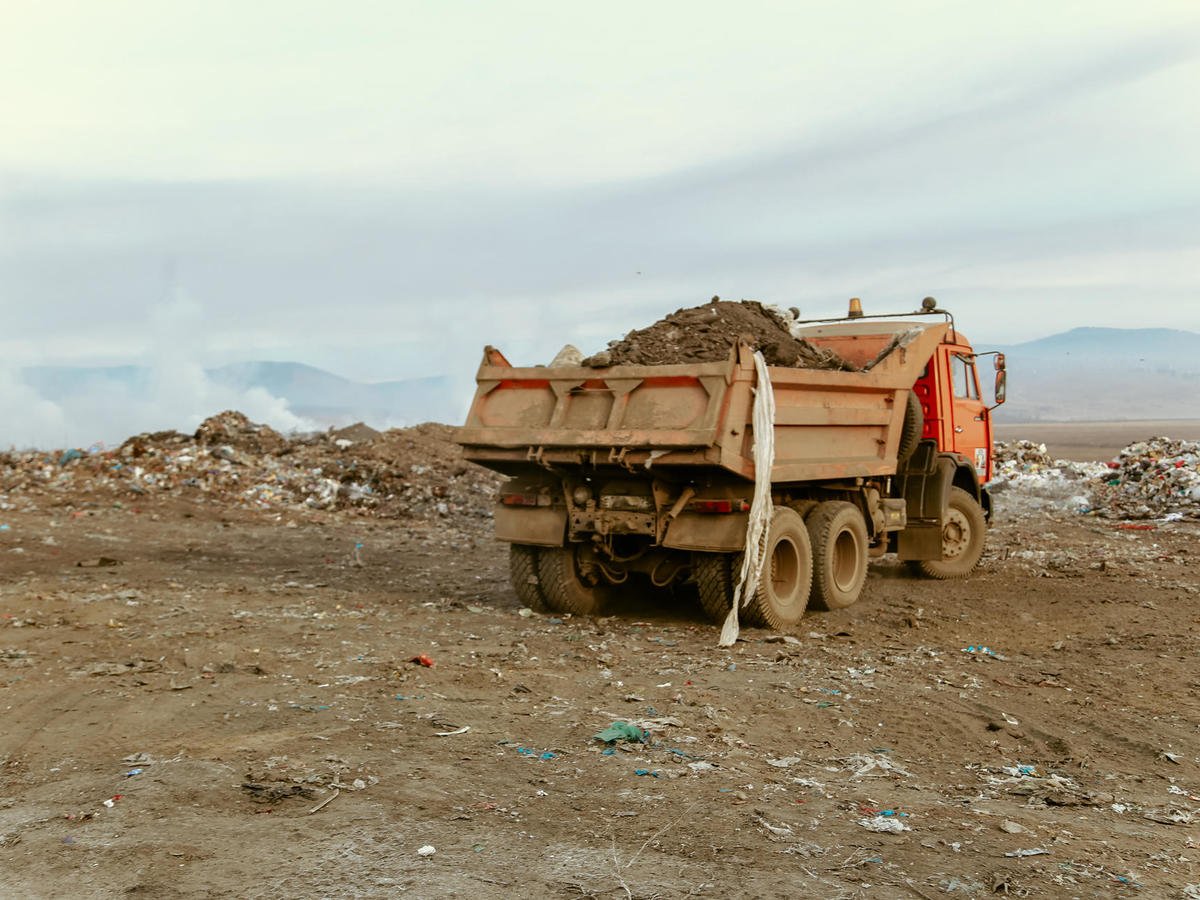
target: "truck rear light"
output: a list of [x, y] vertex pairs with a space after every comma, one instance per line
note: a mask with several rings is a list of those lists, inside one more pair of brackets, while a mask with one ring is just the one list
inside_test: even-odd
[[500, 496], [500, 501], [502, 505], [511, 506], [529, 506], [550, 505], [550, 498], [542, 495], [534, 494], [505, 494]]
[[751, 506], [747, 501], [738, 499], [699, 499], [690, 501], [688, 508], [691, 512], [715, 514], [722, 513], [747, 512]]

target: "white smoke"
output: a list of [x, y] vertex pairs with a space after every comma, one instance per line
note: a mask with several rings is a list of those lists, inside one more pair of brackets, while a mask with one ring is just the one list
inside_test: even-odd
[[253, 421], [266, 423], [283, 432], [315, 430], [318, 425], [292, 413], [286, 401], [259, 387], [244, 389], [218, 383], [208, 377], [200, 361], [206, 349], [200, 305], [180, 294], [154, 310], [150, 318], [153, 338], [145, 377], [94, 376], [70, 385], [53, 400], [42, 396], [25, 381], [16, 367], [0, 368], [0, 447], [37, 448], [112, 446], [137, 433], [166, 430], [193, 431], [206, 418], [227, 408], [241, 411]]

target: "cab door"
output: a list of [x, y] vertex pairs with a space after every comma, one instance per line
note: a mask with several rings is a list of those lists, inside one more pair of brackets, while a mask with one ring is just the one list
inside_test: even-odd
[[951, 449], [969, 459], [981, 483], [991, 479], [992, 461], [990, 457], [991, 439], [991, 427], [989, 410], [982, 400], [974, 356], [968, 352], [957, 352], [952, 350], [946, 354], [952, 399], [951, 406]]

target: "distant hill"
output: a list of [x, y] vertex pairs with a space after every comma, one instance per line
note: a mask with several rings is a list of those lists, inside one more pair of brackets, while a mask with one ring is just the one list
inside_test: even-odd
[[[1008, 360], [1008, 402], [996, 411], [999, 423], [1200, 418], [1200, 333], [1165, 329], [1121, 329], [1084, 327], [1019, 344], [982, 348], [1003, 350]], [[356, 382], [302, 363], [255, 361], [193, 371], [206, 384], [200, 392], [190, 382], [183, 385], [196, 408], [190, 410], [192, 421], [230, 405], [243, 405], [250, 412], [257, 405], [266, 420], [283, 405], [261, 402], [268, 396], [285, 401], [287, 411], [320, 427], [345, 425], [360, 420], [378, 428], [432, 421], [457, 423], [465, 413], [471, 390], [469, 373], [372, 383]], [[176, 417], [175, 385], [165, 383], [177, 373], [162, 373], [140, 366], [96, 367], [42, 367], [23, 369], [23, 380], [45, 399], [61, 405], [72, 422], [95, 410], [105, 421], [88, 426], [88, 433], [108, 434], [105, 429], [167, 427]], [[138, 415], [122, 420], [115, 409], [145, 404]], [[991, 367], [985, 359], [982, 377], [990, 382]]]
[[463, 398], [453, 395], [454, 379], [444, 376], [371, 383], [355, 382], [314, 367], [294, 362], [246, 362], [206, 370], [213, 382], [239, 390], [259, 387], [287, 401], [293, 413], [323, 424], [346, 424], [350, 421], [363, 421], [376, 425], [411, 424], [427, 421], [456, 420], [459, 416]]
[[993, 348], [1005, 352], [1008, 366], [1008, 402], [996, 412], [1001, 422], [1184, 418], [1200, 418], [1200, 333], [1169, 329], [1125, 329], [1082, 327], [1029, 342]]

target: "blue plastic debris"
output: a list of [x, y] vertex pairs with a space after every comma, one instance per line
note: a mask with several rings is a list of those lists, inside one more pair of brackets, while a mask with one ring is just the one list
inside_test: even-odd
[[635, 770], [635, 776], [647, 776], [657, 778], [659, 777], [659, 772], [641, 768]]
[[550, 760], [558, 757], [555, 753], [548, 751], [538, 751], [532, 748], [519, 746], [515, 748], [517, 753], [523, 756], [536, 757], [542, 760]]
[[133, 777], [142, 774], [144, 770], [141, 768], [133, 768], [125, 773], [125, 777]]
[[999, 658], [998, 654], [988, 646], [980, 645], [971, 645], [962, 649], [961, 652]]

